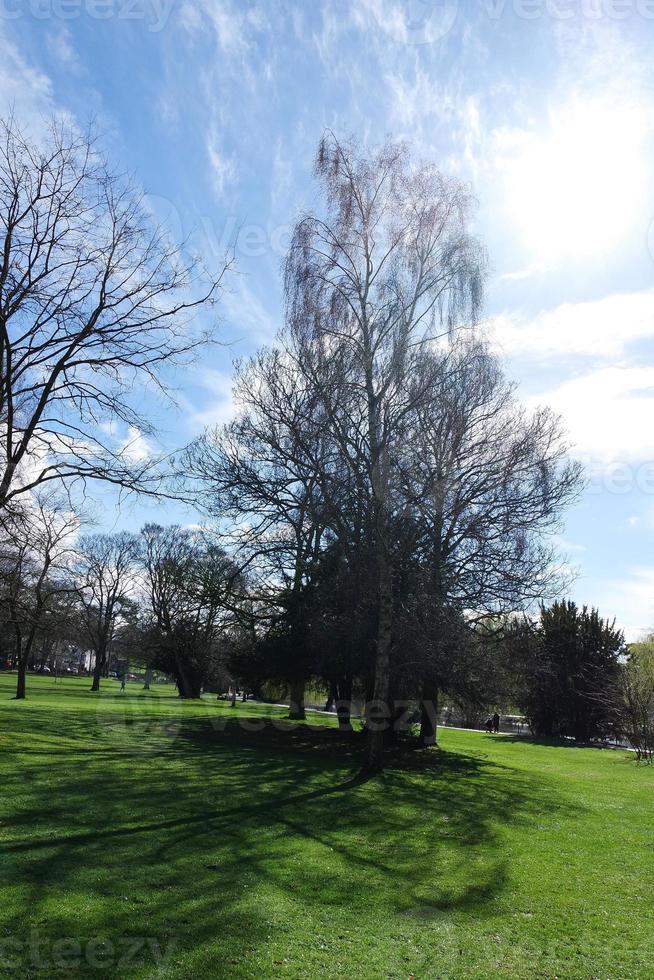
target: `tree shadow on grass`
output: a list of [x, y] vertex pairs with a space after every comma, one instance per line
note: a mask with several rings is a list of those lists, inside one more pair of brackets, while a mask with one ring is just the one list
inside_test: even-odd
[[[483, 916], [496, 908], [511, 874], [502, 844], [505, 830], [537, 821], [543, 812], [564, 806], [537, 777], [478, 757], [435, 750], [391, 753], [384, 775], [366, 782], [357, 776], [363, 740], [333, 730], [276, 723], [265, 717], [246, 730], [240, 722], [184, 718], [173, 738], [143, 718], [130, 726], [129, 739], [113, 751], [91, 716], [48, 712], [56, 754], [26, 755], [3, 796], [5, 873], [18, 897], [0, 916], [5, 934], [15, 935], [35, 927], [52, 937], [102, 938], [115, 945], [122, 936], [155, 937], [162, 945], [172, 938], [178, 944], [176, 976], [190, 976], [201, 959], [206, 976], [236, 975], [272, 945], [328, 914], [373, 927], [386, 916], [403, 916], [418, 922], [462, 909]], [[132, 975], [108, 967], [104, 975]], [[157, 751], [142, 753], [144, 738]], [[57, 750], [57, 736], [71, 740]], [[21, 726], [31, 721], [22, 711]]]
[[615, 751], [627, 751], [626, 747], [600, 741], [586, 742], [578, 742], [571, 738], [556, 736], [549, 737], [518, 733], [513, 734], [494, 734], [486, 736], [496, 742], [503, 743], [526, 744], [551, 748], [586, 749], [597, 749]]

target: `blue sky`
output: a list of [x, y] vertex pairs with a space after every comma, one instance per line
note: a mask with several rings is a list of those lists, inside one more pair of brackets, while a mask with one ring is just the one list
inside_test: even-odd
[[[579, 573], [573, 595], [619, 620], [631, 638], [654, 624], [654, 137], [654, 1], [642, 0], [264, 0], [0, 0], [0, 102], [30, 126], [45, 112], [65, 111], [81, 122], [95, 117], [113, 162], [137, 174], [154, 212], [216, 264], [235, 235], [238, 269], [222, 302], [220, 338], [223, 342], [177, 379], [178, 412], [153, 403], [162, 447], [180, 446], [207, 425], [230, 416], [230, 360], [271, 339], [280, 322], [280, 265], [292, 218], [314, 201], [309, 170], [322, 128], [376, 142], [388, 135], [412, 141], [416, 155], [435, 159], [443, 169], [471, 182], [480, 203], [476, 224], [489, 249], [491, 266], [487, 306], [488, 325], [527, 404], [548, 403], [563, 414], [576, 453], [587, 465], [590, 486], [568, 517], [560, 545]], [[137, 526], [143, 519], [192, 520], [178, 509], [129, 504], [117, 516], [111, 497], [103, 498], [106, 525]]]

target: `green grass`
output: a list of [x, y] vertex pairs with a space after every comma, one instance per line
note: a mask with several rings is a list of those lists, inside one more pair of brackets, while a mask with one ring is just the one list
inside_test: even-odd
[[[0, 941], [1, 973], [23, 977], [233, 977], [354, 978], [521, 977], [654, 978], [653, 899], [654, 865], [654, 768], [638, 767], [627, 753], [548, 746], [500, 736], [441, 730], [441, 749], [393, 758], [383, 777], [364, 783], [355, 781], [360, 741], [343, 742], [324, 716], [313, 716], [316, 727], [280, 725], [284, 710], [215, 702], [181, 704], [168, 686], [143, 694], [135, 683], [121, 696], [116, 682], [105, 682], [101, 696], [90, 695], [86, 679], [29, 678], [28, 701], [12, 702], [14, 677], [0, 674]], [[234, 716], [247, 720], [252, 732], [234, 723]]]

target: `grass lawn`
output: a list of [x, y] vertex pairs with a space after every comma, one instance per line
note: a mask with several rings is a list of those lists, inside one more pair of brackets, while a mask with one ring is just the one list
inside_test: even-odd
[[12, 702], [15, 677], [0, 673], [0, 974], [13, 976], [387, 978], [519, 977], [654, 978], [654, 767], [638, 767], [628, 753], [546, 746], [503, 736], [441, 730], [441, 748], [393, 759], [382, 779], [356, 783], [359, 741], [342, 742], [325, 715], [312, 718], [321, 727], [279, 726], [284, 710], [204, 700], [183, 705], [168, 686], [144, 694], [134, 682], [122, 696], [115, 681], [105, 681], [101, 695], [90, 695], [86, 679], [28, 678], [28, 701]]

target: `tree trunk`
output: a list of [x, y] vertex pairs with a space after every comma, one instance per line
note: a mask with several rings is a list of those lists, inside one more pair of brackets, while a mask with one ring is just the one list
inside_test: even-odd
[[353, 731], [351, 721], [351, 702], [348, 700], [340, 700], [337, 704], [338, 728], [341, 733], [350, 733]]
[[153, 672], [152, 668], [146, 668], [144, 683], [144, 690], [150, 690], [151, 684], [153, 677]]
[[175, 656], [177, 685], [179, 695], [183, 700], [198, 699], [201, 697], [203, 678], [201, 671], [190, 669], [185, 669], [179, 656]]
[[15, 699], [18, 700], [26, 699], [26, 672], [27, 666], [25, 661], [21, 658], [18, 663], [17, 683]]
[[22, 650], [19, 661], [16, 699], [25, 699], [26, 695], [26, 672], [27, 666], [32, 659], [32, 654], [36, 633], [36, 625], [32, 625], [27, 638], [22, 644]]
[[295, 720], [305, 720], [306, 716], [304, 701], [305, 693], [305, 680], [294, 681], [291, 686], [289, 712], [288, 718]]
[[392, 588], [390, 567], [383, 542], [379, 543], [378, 550], [379, 572], [379, 605], [374, 690], [372, 703], [366, 713], [366, 729], [367, 737], [363, 771], [367, 776], [381, 772], [383, 768], [383, 756], [385, 737], [389, 722], [390, 655], [392, 638]]
[[352, 681], [351, 677], [347, 677], [338, 682], [338, 698], [336, 705], [339, 732], [344, 733], [352, 733], [351, 714], [352, 686]]
[[178, 676], [178, 692], [181, 699], [188, 700], [193, 700], [200, 699], [202, 691], [202, 684], [201, 680], [193, 676], [189, 677], [185, 676], [184, 678]]
[[423, 687], [421, 706], [421, 714], [420, 741], [423, 746], [437, 745], [438, 694], [438, 689], [437, 685], [424, 682]]
[[334, 710], [334, 706], [338, 696], [337, 690], [337, 686], [335, 682], [329, 682], [329, 691], [326, 703], [325, 704], [324, 711], [330, 712]]
[[103, 655], [100, 650], [95, 652], [95, 657], [91, 690], [91, 692], [96, 693], [100, 691], [100, 680], [101, 676]]
[[397, 742], [399, 736], [405, 735], [409, 733], [411, 729], [411, 721], [409, 720], [410, 708], [410, 704], [405, 700], [392, 700], [391, 705], [391, 723], [389, 729], [387, 741], [391, 743]]
[[15, 630], [15, 640], [14, 653], [17, 670], [17, 685], [15, 699], [20, 700], [26, 698], [26, 660], [23, 655], [23, 651], [22, 632], [16, 623]]
[[52, 649], [52, 645], [46, 641], [44, 643], [39, 655], [38, 668], [39, 670], [43, 670], [46, 665], [49, 658], [51, 654]]
[[201, 698], [201, 685], [194, 684], [188, 685], [179, 682], [178, 687], [179, 697], [184, 700], [197, 700]]

